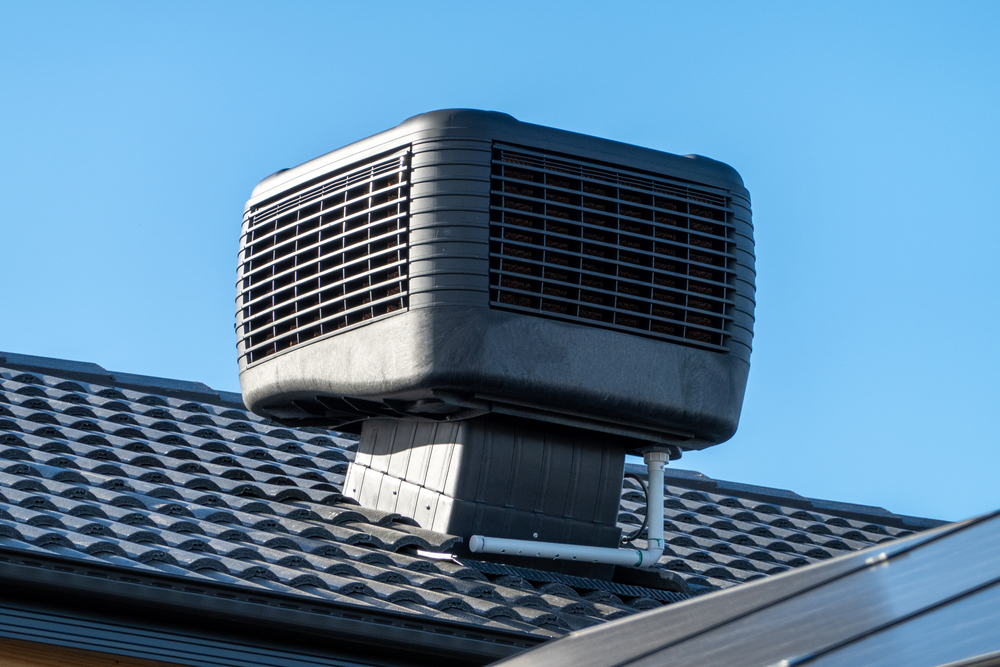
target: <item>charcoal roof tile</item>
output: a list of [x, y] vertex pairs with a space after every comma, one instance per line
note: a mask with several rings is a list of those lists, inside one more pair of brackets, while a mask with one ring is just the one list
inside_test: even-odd
[[[347, 466], [357, 448], [356, 439], [312, 428], [289, 430], [245, 412], [237, 396], [198, 384], [109, 372], [95, 365], [0, 353], [0, 549], [61, 557], [321, 601], [365, 607], [550, 637], [683, 599], [686, 595], [478, 561], [425, 558], [420, 552], [448, 553], [462, 538], [422, 529], [400, 515], [360, 507], [340, 494]], [[854, 550], [936, 524], [872, 508], [811, 500], [790, 492], [713, 480], [697, 473], [670, 469], [665, 484], [666, 551], [658, 567], [681, 574], [695, 592], [722, 588]], [[645, 514], [645, 497], [636, 481], [625, 479], [618, 522], [633, 531]]]

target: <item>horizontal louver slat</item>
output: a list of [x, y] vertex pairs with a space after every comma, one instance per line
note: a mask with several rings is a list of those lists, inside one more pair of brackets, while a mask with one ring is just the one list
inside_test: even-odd
[[731, 205], [726, 193], [657, 177], [513, 147], [495, 146], [491, 179], [490, 256], [491, 307], [597, 326], [718, 351], [727, 351], [735, 293], [736, 257]]
[[275, 354], [332, 333], [406, 310], [408, 306], [409, 149], [389, 155], [385, 155], [351, 166], [319, 181], [311, 181], [249, 212], [246, 231], [241, 241], [242, 269], [238, 305], [242, 319], [242, 348], [247, 364], [257, 363]]

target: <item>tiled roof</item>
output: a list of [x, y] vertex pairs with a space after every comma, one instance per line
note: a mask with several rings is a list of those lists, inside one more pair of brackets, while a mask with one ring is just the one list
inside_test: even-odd
[[[717, 481], [689, 471], [667, 470], [665, 474], [665, 550], [658, 566], [682, 575], [693, 590], [719, 589], [816, 562], [939, 525], [944, 522], [893, 515], [879, 508], [811, 500], [789, 492]], [[639, 523], [646, 504], [637, 484], [627, 477], [624, 484], [619, 522], [625, 530]], [[640, 468], [630, 466], [634, 473]]]
[[[244, 591], [275, 592], [301, 599], [452, 622], [547, 638], [685, 598], [686, 594], [578, 578], [496, 564], [427, 556], [447, 551], [462, 538], [424, 530], [401, 516], [362, 508], [339, 494], [356, 439], [315, 429], [286, 429], [242, 410], [238, 395], [213, 391], [204, 385], [110, 373], [97, 366], [0, 353], [0, 552], [38, 554], [223, 585]], [[786, 492], [719, 482], [691, 472], [667, 472], [665, 514], [667, 547], [659, 566], [684, 578], [693, 593], [725, 587], [871, 545], [941, 523], [897, 516], [876, 508], [820, 503]], [[627, 533], [639, 525], [646, 503], [637, 483], [627, 478], [622, 493], [620, 523]]]

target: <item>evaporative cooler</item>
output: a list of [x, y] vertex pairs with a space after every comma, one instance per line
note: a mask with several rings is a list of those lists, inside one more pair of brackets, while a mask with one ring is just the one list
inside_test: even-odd
[[418, 115], [393, 128], [262, 180], [246, 205], [239, 253], [237, 319], [240, 380], [249, 409], [283, 424], [335, 428], [362, 434], [357, 455], [347, 474], [345, 492], [366, 506], [399, 513], [430, 529], [468, 537], [473, 533], [615, 547], [621, 534], [616, 525], [625, 453], [659, 447], [674, 456], [728, 440], [737, 428], [749, 367], [754, 305], [754, 259], [749, 195], [735, 169], [701, 156], [680, 156], [517, 121], [507, 114], [469, 110], [444, 110]]

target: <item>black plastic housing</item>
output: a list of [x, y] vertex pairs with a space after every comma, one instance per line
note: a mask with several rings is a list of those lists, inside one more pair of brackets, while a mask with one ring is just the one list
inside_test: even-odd
[[735, 169], [700, 156], [680, 156], [521, 122], [497, 111], [445, 110], [416, 115], [399, 126], [262, 180], [247, 203], [241, 240], [236, 310], [241, 387], [246, 405], [255, 412], [289, 424], [346, 428], [368, 416], [437, 421], [500, 413], [613, 434], [626, 450], [651, 441], [695, 450], [728, 440], [737, 428], [748, 374], [754, 310], [754, 259], [749, 195]]

